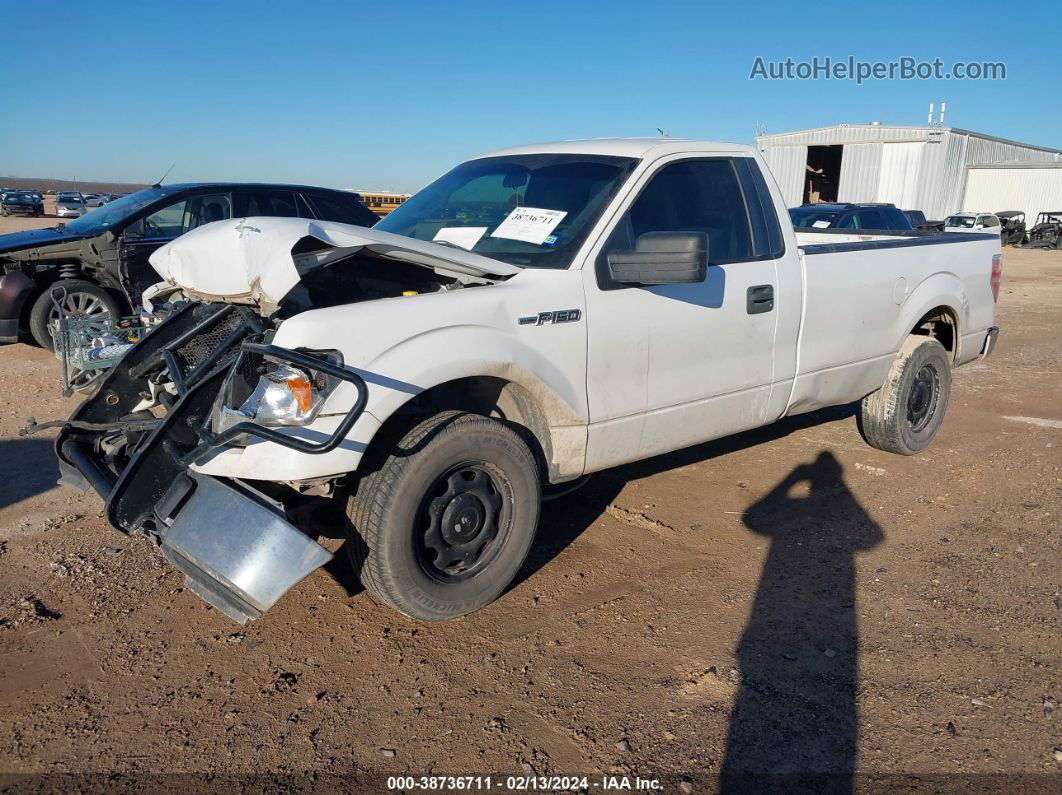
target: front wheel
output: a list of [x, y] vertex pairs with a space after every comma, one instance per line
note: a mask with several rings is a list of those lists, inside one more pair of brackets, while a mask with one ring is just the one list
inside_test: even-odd
[[101, 333], [108, 329], [109, 325], [120, 317], [120, 308], [113, 296], [97, 284], [81, 279], [64, 279], [56, 282], [39, 296], [31, 308], [29, 319], [30, 330], [35, 340], [45, 349], [53, 350], [52, 328], [61, 314], [70, 319], [99, 321]]
[[441, 621], [470, 613], [494, 601], [510, 584], [526, 558], [537, 526], [540, 501], [540, 477], [535, 458], [519, 435], [499, 421], [479, 415], [448, 411], [423, 420], [385, 454], [378, 466], [360, 482], [347, 510], [354, 529], [347, 545], [362, 583], [377, 599], [420, 621]]
[[942, 423], [950, 393], [951, 365], [947, 351], [937, 339], [920, 336], [910, 336], [899, 352], [882, 387], [863, 398], [861, 406], [860, 429], [867, 443], [878, 449], [903, 455], [914, 455], [927, 447]]

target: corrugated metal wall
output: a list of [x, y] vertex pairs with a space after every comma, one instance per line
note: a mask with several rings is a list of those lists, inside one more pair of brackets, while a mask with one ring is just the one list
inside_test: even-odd
[[771, 147], [761, 151], [776, 181], [788, 207], [800, 206], [803, 196], [803, 184], [807, 160], [807, 147], [802, 145]]
[[921, 162], [913, 197], [912, 204], [904, 209], [921, 209], [929, 220], [940, 220], [950, 212], [949, 207], [953, 200], [949, 197], [949, 193], [961, 180], [958, 172], [949, 177], [945, 175], [949, 168], [962, 168], [958, 166], [962, 153], [962, 141], [946, 133], [938, 132], [928, 139], [921, 153]]
[[930, 145], [923, 142], [895, 142], [882, 144], [881, 174], [876, 201], [892, 203], [903, 209], [912, 209], [917, 199], [918, 188], [921, 171], [923, 150]]
[[1026, 221], [1030, 228], [1039, 212], [1062, 210], [1062, 167], [1040, 168], [971, 168], [968, 172], [963, 207], [970, 210], [996, 212], [1008, 210], [1018, 210], [1026, 213]]
[[890, 201], [905, 209], [921, 209], [929, 219], [938, 219], [963, 209], [967, 166], [1013, 160], [1042, 162], [1059, 159], [1057, 153], [1012, 142], [993, 140], [963, 131], [943, 128], [872, 125], [842, 125], [757, 137], [756, 144], [776, 178], [788, 206], [796, 206], [802, 199], [808, 145], [844, 145], [838, 199], [851, 202]]
[[877, 201], [882, 164], [883, 143], [866, 143], [864, 144], [847, 144], [843, 150], [840, 181], [837, 200], [849, 202], [872, 202]]

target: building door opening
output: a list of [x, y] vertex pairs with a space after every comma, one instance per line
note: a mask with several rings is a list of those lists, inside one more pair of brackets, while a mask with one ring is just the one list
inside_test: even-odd
[[843, 145], [832, 145], [830, 146], [808, 146], [803, 198], [803, 203], [837, 202], [843, 151]]

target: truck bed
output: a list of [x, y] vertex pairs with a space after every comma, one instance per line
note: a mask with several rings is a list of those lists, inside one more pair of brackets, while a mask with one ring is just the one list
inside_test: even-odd
[[910, 231], [863, 234], [854, 231], [796, 231], [804, 282], [804, 302], [799, 334], [797, 373], [788, 413], [806, 411], [875, 390], [882, 383], [903, 340], [922, 318], [946, 306], [956, 327], [953, 354], [956, 366], [978, 357], [995, 313], [990, 283], [993, 259], [1000, 255], [1000, 238], [991, 235]]

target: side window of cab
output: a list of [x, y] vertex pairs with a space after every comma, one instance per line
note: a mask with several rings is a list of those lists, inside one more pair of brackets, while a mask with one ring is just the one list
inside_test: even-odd
[[648, 232], [705, 232], [709, 242], [708, 256], [711, 266], [782, 257], [785, 250], [781, 230], [768, 188], [762, 177], [759, 165], [751, 158], [712, 157], [677, 161], [666, 165], [656, 172], [615, 226], [595, 263], [599, 286], [611, 290], [607, 272], [607, 253], [615, 249], [633, 249], [639, 236]]
[[706, 233], [709, 241], [709, 259], [714, 264], [734, 262], [753, 257], [752, 238], [748, 212], [735, 169], [730, 158], [681, 161], [664, 166], [651, 180], [627, 212], [633, 240], [648, 232], [688, 231]]

